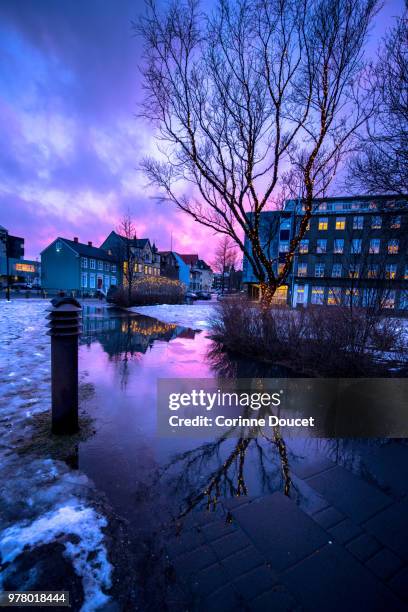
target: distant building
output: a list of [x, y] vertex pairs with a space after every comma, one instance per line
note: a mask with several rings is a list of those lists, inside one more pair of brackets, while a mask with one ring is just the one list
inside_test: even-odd
[[44, 289], [53, 290], [61, 290], [69, 292], [95, 293], [98, 289], [106, 292], [112, 286], [119, 285], [119, 270], [118, 261], [104, 249], [93, 246], [92, 242], [80, 243], [76, 237], [72, 240], [59, 237], [41, 252], [41, 284]]
[[213, 273], [213, 289], [220, 291], [227, 291], [238, 292], [241, 290], [242, 280], [242, 270], [237, 270], [232, 266], [226, 269], [223, 274], [221, 273]]
[[[380, 302], [384, 309], [403, 312], [408, 310], [408, 196], [389, 196], [326, 197], [314, 201], [314, 211], [307, 231], [296, 252], [292, 271], [276, 294], [277, 300], [294, 306], [351, 304], [362, 307], [368, 307]], [[262, 244], [265, 252], [272, 261], [276, 274], [284, 261], [302, 214], [297, 201], [289, 200], [282, 211], [269, 211], [261, 213], [260, 223]], [[251, 296], [260, 297], [260, 287], [248, 260], [244, 259], [244, 281]], [[246, 247], [251, 249], [248, 241]]]
[[132, 259], [135, 263], [135, 279], [144, 276], [160, 276], [161, 272], [160, 267], [160, 256], [157, 248], [154, 243], [152, 245], [148, 238], [139, 239], [135, 237], [131, 239], [124, 237], [113, 231], [112, 231], [103, 243], [100, 248], [121, 262], [121, 267], [126, 259], [127, 241], [132, 252]]
[[179, 257], [189, 269], [188, 288], [192, 291], [211, 291], [213, 280], [213, 273], [211, 269], [204, 260], [199, 259], [198, 254], [178, 254]]
[[24, 238], [14, 236], [10, 235], [7, 229], [0, 225], [0, 280], [3, 285], [7, 284], [7, 254], [8, 256], [8, 272], [11, 284], [20, 282], [36, 285], [40, 283], [40, 265], [38, 261], [28, 260], [24, 260]]
[[159, 251], [160, 261], [160, 275], [168, 278], [179, 280], [180, 268], [179, 258], [175, 252], [171, 251]]

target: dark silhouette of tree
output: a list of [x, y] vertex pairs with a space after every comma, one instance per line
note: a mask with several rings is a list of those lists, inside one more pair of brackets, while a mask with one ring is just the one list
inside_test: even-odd
[[367, 121], [365, 133], [361, 140], [358, 154], [350, 162], [348, 182], [352, 187], [363, 188], [370, 193], [396, 193], [405, 194], [408, 189], [408, 17], [408, 2], [405, 11], [385, 38], [378, 62], [373, 71], [373, 90], [379, 101], [376, 111], [371, 120]]
[[[269, 304], [276, 290], [289, 273], [296, 249], [306, 230], [315, 198], [325, 193], [343, 156], [350, 148], [356, 132], [372, 112], [366, 92], [361, 83], [365, 66], [362, 54], [368, 27], [377, 7], [377, 0], [220, 0], [211, 15], [204, 15], [197, 0], [171, 0], [163, 10], [154, 0], [146, 0], [146, 15], [134, 26], [145, 42], [142, 71], [145, 91], [145, 100], [140, 114], [156, 125], [162, 160], [149, 157], [142, 164], [149, 181], [163, 191], [163, 200], [170, 200], [198, 222], [231, 238], [248, 259], [262, 288], [264, 303]], [[277, 274], [263, 247], [260, 229], [261, 212], [278, 201], [285, 184], [287, 193], [302, 199], [303, 215], [298, 231], [292, 240], [284, 264]]]
[[237, 246], [230, 236], [226, 235], [219, 240], [212, 265], [215, 271], [222, 275], [221, 278], [221, 290], [224, 294], [225, 282], [225, 274], [228, 273], [229, 281], [232, 270], [236, 267], [238, 256], [238, 251]]

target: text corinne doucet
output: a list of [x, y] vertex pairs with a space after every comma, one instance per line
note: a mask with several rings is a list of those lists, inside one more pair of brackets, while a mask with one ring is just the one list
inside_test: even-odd
[[294, 417], [284, 418], [269, 414], [268, 418], [225, 417], [221, 415], [214, 418], [198, 415], [191, 418], [180, 417], [176, 415], [169, 416], [169, 425], [172, 427], [213, 427], [214, 425], [217, 427], [266, 427], [264, 426], [274, 427], [278, 426], [285, 427], [315, 427], [315, 417], [308, 417], [298, 418]]

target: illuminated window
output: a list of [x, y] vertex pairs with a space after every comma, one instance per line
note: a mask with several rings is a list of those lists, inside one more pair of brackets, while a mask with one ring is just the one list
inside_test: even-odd
[[111, 276], [111, 285], [116, 286], [117, 284], [117, 280], [115, 276]]
[[399, 249], [399, 242], [397, 239], [393, 239], [388, 242], [388, 253], [391, 254], [397, 254]]
[[353, 305], [357, 306], [359, 302], [359, 290], [355, 288], [351, 288], [353, 289], [346, 289], [345, 298], [345, 304], [348, 305]]
[[325, 265], [326, 264], [320, 263], [319, 263], [315, 265], [315, 276], [318, 277], [324, 277]]
[[335, 288], [329, 288], [327, 302], [328, 305], [339, 305], [341, 302], [341, 288], [337, 287]]
[[150, 265], [148, 268], [148, 274], [151, 275], [152, 273], [152, 269]]
[[380, 251], [380, 239], [371, 239], [370, 242], [369, 250], [370, 254], [378, 254]]
[[325, 239], [318, 239], [317, 242], [316, 252], [322, 254], [322, 253], [326, 253], [327, 247], [327, 240]]
[[302, 254], [308, 253], [309, 241], [305, 239], [300, 241], [299, 250], [300, 253], [304, 253]]
[[35, 266], [31, 264], [23, 263], [16, 263], [15, 266], [15, 270], [17, 271], [34, 273], [35, 271]]
[[337, 217], [336, 220], [335, 229], [338, 230], [344, 230], [345, 228], [346, 222], [346, 218], [344, 217]]
[[355, 254], [360, 253], [361, 253], [362, 247], [362, 240], [360, 239], [354, 239], [352, 240], [351, 249], [351, 253]]
[[395, 301], [396, 293], [395, 291], [388, 291], [385, 296], [383, 303], [383, 307], [389, 309], [394, 309], [395, 305]]
[[368, 275], [367, 273], [368, 278], [377, 278], [378, 276], [378, 265], [374, 264], [376, 265], [371, 265], [369, 269], [368, 270]]
[[297, 275], [300, 276], [307, 276], [307, 263], [303, 262], [301, 263], [299, 263], [297, 267]]
[[89, 275], [89, 286], [91, 289], [95, 289], [96, 285], [96, 280], [94, 272]]
[[363, 229], [364, 223], [364, 217], [362, 216], [354, 216], [353, 219], [353, 229]]
[[281, 241], [279, 245], [279, 252], [283, 253], [287, 253], [289, 250], [289, 241]]
[[81, 276], [82, 281], [81, 284], [82, 288], [86, 288], [87, 286], [87, 274], [85, 271]]
[[286, 304], [287, 302], [287, 293], [288, 289], [287, 285], [282, 285], [277, 288], [272, 301], [277, 302], [281, 304]]
[[148, 273], [148, 267], [146, 264], [144, 267], [144, 274], [147, 275]]
[[396, 277], [397, 269], [397, 265], [395, 264], [387, 264], [386, 267], [386, 273], [385, 275], [387, 279], [395, 279]]
[[382, 225], [382, 221], [381, 216], [376, 216], [373, 216], [371, 222], [371, 228], [374, 229], [381, 229]]
[[354, 265], [352, 264], [349, 269], [349, 274], [348, 274], [350, 278], [358, 278], [359, 276], [359, 265], [357, 264]]
[[390, 225], [392, 229], [397, 229], [401, 227], [401, 216], [399, 215], [391, 218], [391, 223]]
[[338, 263], [334, 263], [336, 264], [333, 264], [332, 273], [332, 277], [341, 277], [342, 275], [342, 264]]
[[326, 217], [320, 217], [318, 223], [318, 229], [321, 230], [327, 230], [328, 228], [328, 218]]
[[87, 268], [88, 266], [88, 259], [86, 257], [82, 257], [81, 260], [82, 269], [83, 268]]
[[314, 304], [323, 304], [324, 302], [324, 288], [322, 287], [313, 287], [312, 290], [311, 299], [311, 303]]
[[95, 259], [90, 259], [89, 261], [89, 265], [91, 269], [96, 269], [96, 263]]
[[296, 304], [303, 304], [304, 302], [305, 294], [304, 287], [297, 287], [296, 292]]
[[335, 239], [334, 242], [334, 253], [340, 254], [343, 253], [344, 249], [344, 239]]

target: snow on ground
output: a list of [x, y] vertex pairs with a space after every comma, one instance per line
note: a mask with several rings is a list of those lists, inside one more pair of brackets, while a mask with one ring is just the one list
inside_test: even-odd
[[130, 308], [131, 311], [156, 318], [165, 323], [173, 323], [196, 330], [205, 330], [210, 328], [210, 320], [214, 313], [214, 302], [207, 302], [197, 302], [190, 305], [185, 304], [179, 305], [172, 305], [166, 304], [149, 306], [135, 307]]
[[[62, 542], [65, 548], [65, 556], [71, 560], [74, 570], [81, 578], [85, 596], [82, 611], [96, 610], [110, 598], [103, 591], [110, 588], [112, 567], [107, 558], [103, 529], [107, 524], [106, 518], [94, 507], [95, 495], [91, 481], [78, 471], [73, 471], [63, 462], [44, 457], [40, 458], [18, 452], [32, 435], [32, 418], [37, 414], [50, 410], [50, 339], [46, 334], [46, 311], [50, 302], [16, 300], [9, 303], [0, 301], [0, 425], [1, 429], [0, 462], [2, 469], [2, 485], [0, 489], [0, 560], [4, 565], [0, 578], [0, 586], [13, 571], [13, 562], [25, 548], [31, 549], [42, 544], [53, 542]], [[73, 536], [67, 540], [67, 534]]]

